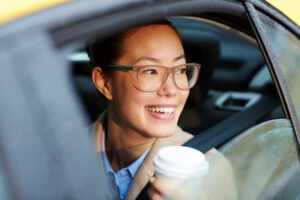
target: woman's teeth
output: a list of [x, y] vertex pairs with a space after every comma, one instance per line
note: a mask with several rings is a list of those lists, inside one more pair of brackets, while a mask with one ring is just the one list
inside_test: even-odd
[[146, 109], [152, 112], [168, 113], [172, 113], [176, 110], [175, 109], [174, 107], [155, 107], [157, 108], [151, 107], [153, 108], [149, 107], [146, 107]]

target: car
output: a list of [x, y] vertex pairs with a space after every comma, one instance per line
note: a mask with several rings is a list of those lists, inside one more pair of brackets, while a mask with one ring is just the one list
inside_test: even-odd
[[107, 199], [108, 186], [103, 177], [101, 165], [93, 148], [92, 141], [86, 129], [103, 110], [98, 106], [97, 92], [90, 79], [89, 59], [84, 51], [86, 42], [95, 38], [100, 39], [131, 27], [141, 25], [161, 19], [167, 19], [178, 29], [188, 58], [202, 65], [197, 85], [193, 88], [179, 122], [181, 127], [195, 136], [184, 145], [195, 148], [205, 153], [212, 148], [218, 149], [230, 162], [234, 175], [238, 199], [299, 199], [300, 167], [299, 153], [300, 131], [300, 98], [298, 90], [300, 71], [300, 16], [298, 12], [300, 5], [296, 0], [281, 1], [277, 0], [251, 0], [247, 1], [235, 0], [116, 0], [104, 1], [92, 0], [80, 1], [52, 0], [22, 2], [13, 0], [1, 3], [0, 32], [0, 153], [0, 195], [2, 199]]

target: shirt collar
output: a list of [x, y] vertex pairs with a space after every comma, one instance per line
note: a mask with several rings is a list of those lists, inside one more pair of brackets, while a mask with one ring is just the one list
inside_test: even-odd
[[[151, 147], [149, 147], [140, 157], [128, 166], [125, 168], [122, 169], [127, 169], [129, 171], [131, 178], [133, 178], [137, 172], [140, 166], [150, 150]], [[112, 168], [108, 160], [105, 149], [105, 129], [103, 129], [102, 142], [102, 153], [104, 160], [105, 165], [107, 172], [116, 173]]]

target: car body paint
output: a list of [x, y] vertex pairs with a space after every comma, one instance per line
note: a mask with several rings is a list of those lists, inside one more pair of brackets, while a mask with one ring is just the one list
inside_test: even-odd
[[0, 0], [0, 14], [1, 12], [0, 19], [0, 25], [21, 17], [25, 16], [38, 11], [42, 10], [67, 2], [72, 1], [70, 0], [21, 0]]
[[300, 11], [299, 13], [300, 7], [300, 1], [298, 0], [265, 0], [277, 9], [279, 10], [292, 20], [295, 23], [299, 26], [300, 26]]

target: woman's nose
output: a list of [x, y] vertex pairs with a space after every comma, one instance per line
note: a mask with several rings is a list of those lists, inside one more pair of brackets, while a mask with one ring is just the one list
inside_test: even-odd
[[175, 96], [177, 94], [177, 90], [178, 90], [173, 79], [173, 77], [171, 73], [169, 73], [167, 79], [162, 85], [158, 91], [158, 94], [162, 96], [164, 95], [167, 96]]

